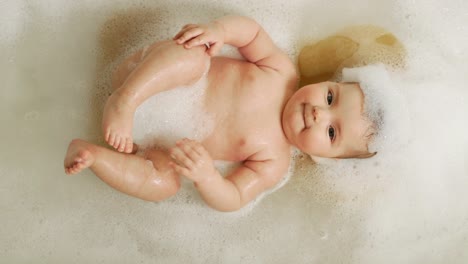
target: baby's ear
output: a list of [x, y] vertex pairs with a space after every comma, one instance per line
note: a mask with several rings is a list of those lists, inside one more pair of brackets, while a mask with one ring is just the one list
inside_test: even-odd
[[370, 158], [376, 155], [378, 153], [376, 152], [369, 152], [367, 153], [361, 154], [356, 156], [355, 158], [362, 159]]
[[322, 164], [331, 165], [338, 161], [338, 159], [336, 158], [326, 158], [317, 156], [309, 155], [312, 160], [316, 163], [318, 164]]

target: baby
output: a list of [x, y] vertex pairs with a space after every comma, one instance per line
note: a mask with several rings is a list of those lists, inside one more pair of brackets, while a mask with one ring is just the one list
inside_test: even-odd
[[[292, 146], [312, 156], [335, 158], [360, 158], [372, 156], [368, 149], [368, 142], [374, 127], [364, 113], [364, 94], [357, 83], [344, 83], [326, 82], [308, 85], [296, 90], [298, 77], [294, 64], [273, 42], [265, 31], [252, 19], [236, 16], [227, 16], [204, 25], [188, 24], [172, 40], [156, 43], [130, 56], [118, 67], [113, 78], [114, 93], [109, 97], [104, 110], [103, 127], [105, 140], [118, 151], [111, 150], [77, 139], [70, 143], [64, 162], [65, 173], [74, 174], [89, 167], [96, 175], [113, 188], [130, 195], [149, 201], [161, 201], [177, 193], [180, 186], [179, 174], [193, 181], [203, 200], [212, 208], [222, 211], [232, 211], [240, 209], [266, 190], [275, 186], [287, 172], [290, 162]], [[132, 136], [133, 116], [138, 106], [157, 93], [177, 87], [195, 84], [207, 70], [207, 65], [211, 65], [207, 74], [208, 82], [204, 99], [204, 107], [214, 118], [214, 130], [200, 142], [184, 138], [179, 140], [173, 148], [167, 149], [150, 148], [145, 151], [143, 156], [130, 154], [135, 152]], [[213, 160], [241, 162], [240, 166], [224, 178], [213, 165]], [[215, 56], [225, 43], [236, 47], [245, 60]]]

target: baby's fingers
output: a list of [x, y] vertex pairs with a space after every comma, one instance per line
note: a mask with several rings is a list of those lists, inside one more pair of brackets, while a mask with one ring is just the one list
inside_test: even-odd
[[193, 28], [199, 26], [196, 24], [187, 24], [183, 26], [182, 29], [188, 29]]
[[170, 155], [173, 160], [179, 165], [188, 169], [189, 169], [193, 168], [194, 164], [192, 160], [188, 157], [186, 153], [179, 148], [177, 147], [170, 149]]
[[176, 40], [181, 37], [184, 33], [193, 28], [197, 26], [193, 24], [188, 24], [181, 28], [181, 29], [173, 38], [173, 40]]
[[196, 162], [200, 159], [200, 155], [192, 145], [190, 140], [186, 139], [185, 139], [178, 141], [176, 144], [185, 154], [188, 157], [195, 163]]
[[194, 140], [184, 139], [184, 140], [186, 143], [198, 157], [209, 155], [205, 148], [203, 146], [200, 142]]
[[173, 162], [170, 162], [169, 165], [174, 169], [177, 174], [182, 175], [186, 177], [190, 178], [191, 175], [189, 170], [188, 169], [177, 164]]
[[192, 39], [186, 42], [185, 41], [184, 47], [186, 48], [190, 48], [195, 46], [199, 46], [206, 45], [204, 44], [209, 42], [207, 40], [203, 38], [203, 35], [201, 35], [195, 38], [192, 38]]
[[176, 38], [176, 42], [177, 44], [181, 44], [185, 43], [193, 38], [194, 38], [202, 34], [203, 32], [203, 30], [201, 28], [197, 27], [193, 28], [190, 28], [181, 32], [182, 34]]

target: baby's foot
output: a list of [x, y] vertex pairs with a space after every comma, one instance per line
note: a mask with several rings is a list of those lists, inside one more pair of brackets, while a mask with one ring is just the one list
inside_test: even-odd
[[94, 163], [95, 159], [90, 149], [90, 144], [82, 140], [76, 139], [70, 143], [67, 151], [64, 162], [64, 167], [66, 174], [76, 174], [84, 169], [89, 167]]
[[110, 96], [105, 106], [103, 118], [103, 125], [104, 135], [106, 142], [120, 152], [131, 153], [133, 147], [132, 130], [133, 124], [134, 108], [128, 104], [125, 95], [121, 95], [116, 92]]

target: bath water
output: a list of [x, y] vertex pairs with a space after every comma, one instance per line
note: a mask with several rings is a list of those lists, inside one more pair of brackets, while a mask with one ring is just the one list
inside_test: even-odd
[[[5, 0], [0, 2], [0, 73], [1, 79], [0, 98], [1, 141], [3, 149], [0, 153], [0, 262], [9, 263], [336, 263], [466, 263], [468, 259], [468, 127], [467, 121], [468, 37], [468, 4], [463, 1], [383, 0], [379, 1], [357, 0], [237, 1], [207, 0], [192, 2], [179, 0], [167, 1], [122, 0], [108, 1], [45, 1]], [[405, 48], [405, 68], [392, 73], [402, 104], [394, 107], [394, 115], [408, 121], [405, 139], [372, 159], [332, 161], [314, 166], [307, 156], [297, 153], [292, 175], [285, 185], [245, 210], [231, 213], [220, 213], [206, 207], [188, 181], [178, 195], [160, 203], [148, 203], [119, 193], [102, 182], [88, 170], [73, 176], [65, 176], [62, 162], [68, 143], [75, 137], [103, 144], [100, 127], [103, 105], [111, 90], [108, 75], [112, 67], [125, 56], [155, 41], [172, 37], [185, 23], [204, 22], [226, 14], [239, 14], [253, 17], [269, 32], [276, 44], [296, 61], [303, 47], [338, 33], [349, 26], [372, 25], [389, 31]], [[233, 48], [222, 51], [228, 56], [238, 56]]]

